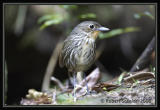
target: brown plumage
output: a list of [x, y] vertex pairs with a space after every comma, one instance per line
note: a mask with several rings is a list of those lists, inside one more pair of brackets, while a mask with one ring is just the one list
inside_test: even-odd
[[[95, 46], [96, 48], [95, 42], [98, 35], [99, 31], [107, 30], [108, 28], [101, 27], [101, 25], [96, 22], [92, 21], [84, 21], [75, 27], [68, 37], [66, 38], [64, 42], [63, 47], [59, 56], [59, 64], [61, 67], [66, 66], [69, 72], [75, 72], [84, 71], [88, 69], [94, 62], [95, 58]], [[104, 30], [100, 30], [100, 28], [102, 29]]]
[[84, 21], [76, 26], [72, 31], [68, 37], [64, 40], [64, 43], [61, 51], [59, 57], [59, 63], [60, 67], [64, 67], [64, 66], [69, 70], [67, 71], [74, 73], [87, 71], [86, 70], [94, 63], [96, 54], [95, 55], [95, 50], [96, 46], [95, 42], [97, 38], [99, 32], [102, 31], [106, 31], [110, 29], [103, 27], [98, 23], [93, 21]]

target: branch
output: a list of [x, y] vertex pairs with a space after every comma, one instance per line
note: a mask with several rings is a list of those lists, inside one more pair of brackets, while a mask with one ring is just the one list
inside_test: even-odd
[[49, 89], [51, 76], [52, 76], [57, 62], [60, 50], [61, 50], [62, 46], [63, 42], [62, 44], [62, 39], [60, 39], [55, 48], [51, 56], [46, 70], [42, 85], [42, 91], [45, 91]]
[[146, 48], [141, 55], [137, 60], [136, 62], [130, 70], [130, 72], [134, 72], [144, 68], [145, 65], [147, 65], [150, 58], [150, 56], [154, 50], [155, 48], [155, 38], [154, 36]]
[[58, 85], [61, 90], [64, 90], [65, 88], [63, 85], [60, 81], [61, 80], [59, 80], [52, 76], [51, 79], [53, 81]]

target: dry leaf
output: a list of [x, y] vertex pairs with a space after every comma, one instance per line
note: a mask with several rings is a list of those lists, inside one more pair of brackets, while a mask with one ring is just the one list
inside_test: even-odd
[[76, 90], [76, 96], [79, 97], [85, 95], [87, 93], [86, 88], [87, 90], [86, 85], [86, 83], [87, 81], [88, 89], [91, 90], [96, 83], [97, 83], [100, 78], [100, 72], [99, 68], [97, 68], [91, 72], [86, 78], [86, 80], [85, 82], [85, 78], [82, 82], [80, 82], [79, 86]]
[[119, 85], [118, 84], [114, 84], [106, 82], [102, 82], [104, 83], [100, 83], [96, 85], [91, 89], [94, 90], [98, 92], [105, 91], [110, 91], [119, 87]]

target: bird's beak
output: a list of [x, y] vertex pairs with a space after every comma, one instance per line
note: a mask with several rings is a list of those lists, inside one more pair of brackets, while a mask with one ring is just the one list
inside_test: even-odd
[[109, 31], [111, 29], [104, 27], [100, 27], [95, 30], [99, 31]]

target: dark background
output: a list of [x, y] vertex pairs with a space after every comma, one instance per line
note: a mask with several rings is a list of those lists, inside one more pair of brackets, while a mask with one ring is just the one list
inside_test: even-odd
[[[131, 68], [136, 60], [145, 48], [155, 34], [155, 20], [154, 20], [147, 16], [143, 16], [139, 19], [135, 19], [134, 15], [146, 12], [146, 11], [155, 17], [155, 5], [82, 5], [70, 6], [62, 7], [58, 5], [9, 5], [5, 4], [4, 7], [4, 32], [5, 44], [5, 60], [7, 65], [8, 75], [4, 79], [8, 81], [5, 84], [8, 88], [6, 96], [6, 104], [11, 105], [15, 104], [19, 104], [20, 100], [27, 94], [28, 89], [33, 88], [40, 91], [43, 79], [47, 66], [49, 59], [58, 41], [62, 37], [66, 37], [71, 31], [74, 27], [82, 21], [89, 20], [93, 20], [99, 22], [100, 24], [109, 28], [112, 30], [119, 28], [123, 28], [132, 26], [136, 27], [140, 27], [141, 31], [135, 32], [122, 34], [108, 39], [99, 39], [97, 43], [97, 47], [103, 42], [105, 42], [105, 48], [102, 54], [99, 59], [99, 62], [101, 62], [110, 75], [114, 77], [118, 75], [122, 72], [121, 68], [127, 71]], [[64, 15], [68, 15], [70, 17], [67, 19], [62, 21], [58, 24], [52, 25], [42, 30], [38, 30], [42, 24], [38, 24], [37, 22], [39, 18], [48, 14], [58, 14]], [[59, 68], [58, 63], [55, 70], [55, 75], [58, 79], [62, 80], [66, 79], [67, 75], [63, 73], [67, 70]], [[96, 16], [96, 18], [80, 18], [79, 16], [87, 13], [94, 13]]]

